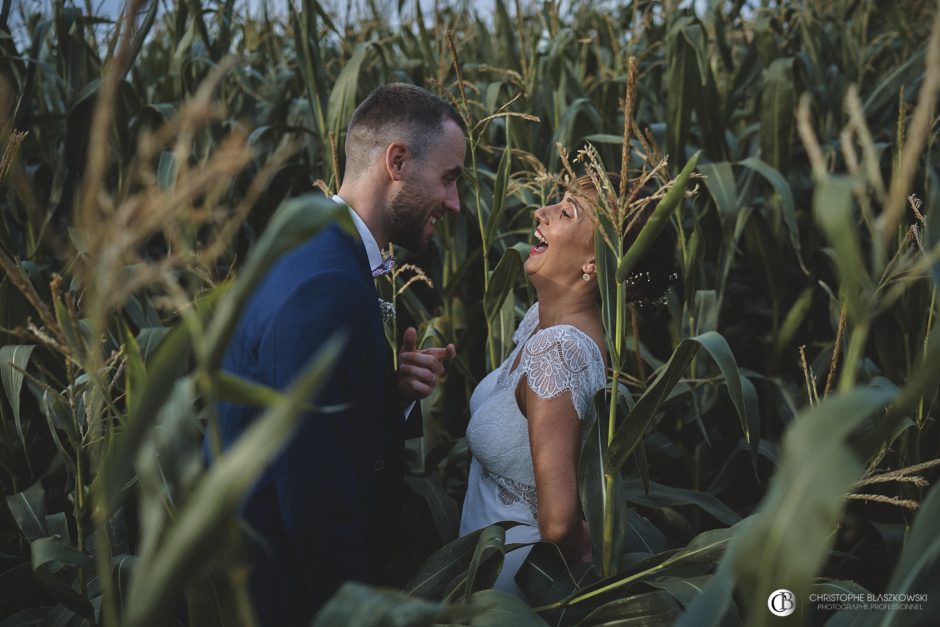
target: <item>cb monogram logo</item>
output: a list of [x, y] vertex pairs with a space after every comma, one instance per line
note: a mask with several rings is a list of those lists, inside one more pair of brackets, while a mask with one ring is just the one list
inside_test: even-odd
[[791, 615], [795, 610], [796, 606], [794, 594], [790, 591], [785, 589], [778, 589], [771, 593], [768, 599], [768, 608], [774, 615], [782, 617]]

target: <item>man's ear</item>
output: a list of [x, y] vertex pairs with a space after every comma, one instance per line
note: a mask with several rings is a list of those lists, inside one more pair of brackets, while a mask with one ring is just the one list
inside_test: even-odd
[[400, 181], [403, 177], [403, 170], [407, 161], [411, 156], [407, 145], [399, 141], [389, 143], [385, 153], [385, 165], [389, 176], [392, 181]]

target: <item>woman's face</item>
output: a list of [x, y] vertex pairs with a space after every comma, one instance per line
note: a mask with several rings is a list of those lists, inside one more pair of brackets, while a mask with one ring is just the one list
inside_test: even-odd
[[537, 209], [535, 215], [537, 222], [535, 233], [535, 243], [524, 266], [529, 277], [536, 276], [557, 282], [568, 283], [574, 280], [580, 280], [585, 268], [594, 259], [594, 246], [593, 242], [594, 224], [588, 212], [594, 210], [589, 206], [590, 197], [575, 197], [567, 192], [560, 202]]

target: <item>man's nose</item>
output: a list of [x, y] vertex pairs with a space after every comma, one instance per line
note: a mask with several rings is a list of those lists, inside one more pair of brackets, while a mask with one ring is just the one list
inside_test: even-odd
[[450, 188], [444, 202], [444, 208], [449, 211], [455, 214], [459, 214], [460, 210], [460, 202], [456, 182]]

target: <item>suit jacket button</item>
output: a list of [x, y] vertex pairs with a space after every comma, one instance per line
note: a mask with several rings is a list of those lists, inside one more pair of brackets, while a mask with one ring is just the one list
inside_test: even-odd
[[380, 471], [384, 469], [385, 463], [383, 459], [379, 459], [374, 462], [373, 466], [373, 470], [376, 471]]

